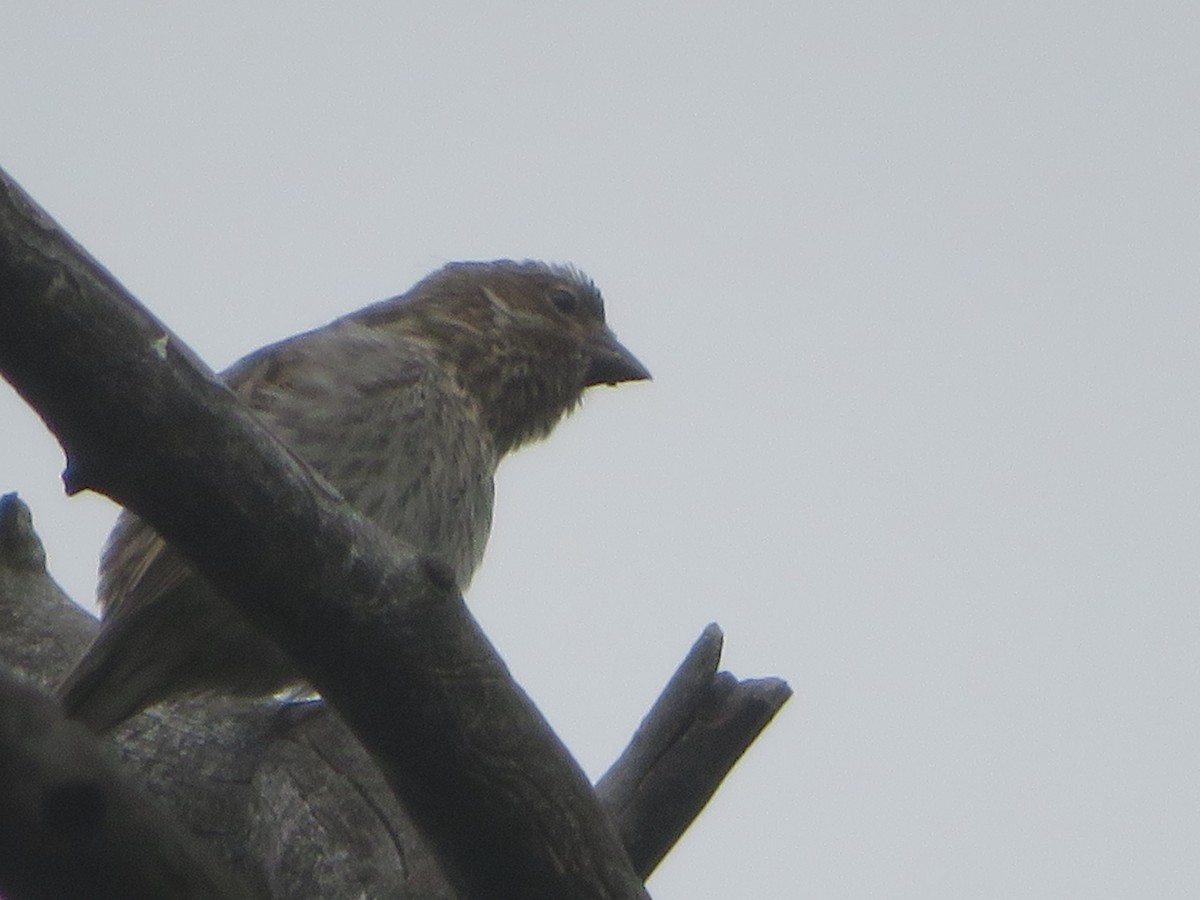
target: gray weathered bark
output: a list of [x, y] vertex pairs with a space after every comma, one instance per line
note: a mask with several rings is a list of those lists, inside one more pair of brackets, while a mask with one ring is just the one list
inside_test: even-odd
[[[727, 693], [724, 677], [689, 676], [703, 699], [648, 720], [641, 743], [656, 752], [632, 756], [605, 787], [627, 843], [636, 837], [636, 871], [583, 775], [509, 675], [441, 572], [414, 552], [378, 533], [266, 433], [194, 357], [5, 178], [0, 199], [0, 369], [42, 415], [68, 452], [68, 487], [100, 489], [147, 518], [288, 651], [337, 712], [232, 700], [182, 701], [137, 717], [115, 736], [133, 769], [154, 774], [143, 782], [267, 893], [304, 897], [302, 883], [317, 884], [322, 864], [342, 878], [359, 864], [372, 896], [433, 896], [439, 870], [445, 896], [584, 897], [645, 896], [640, 884], [737, 757], [689, 737], [721, 697], [745, 696], [774, 710], [787, 698], [781, 682]], [[82, 626], [70, 614], [33, 604], [24, 625], [50, 647], [63, 638], [35, 681], [70, 657]], [[653, 809], [706, 769], [720, 774], [698, 781], [690, 799], [662, 817]], [[770, 716], [729, 717], [743, 749]], [[311, 821], [314, 834], [349, 835], [349, 843], [293, 840], [300, 820]], [[428, 873], [423, 891], [405, 893], [407, 872]], [[638, 784], [676, 784], [647, 803]], [[362, 853], [366, 834], [377, 834], [378, 854]], [[7, 648], [3, 660], [21, 669], [21, 651]], [[309, 865], [306, 875], [288, 864], [299, 857]], [[308, 802], [328, 787], [327, 804]], [[669, 826], [643, 828], [657, 817]], [[660, 766], [671, 758], [674, 776]]]

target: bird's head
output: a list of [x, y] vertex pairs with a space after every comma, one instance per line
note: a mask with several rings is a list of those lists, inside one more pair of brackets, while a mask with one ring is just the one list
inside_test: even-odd
[[546, 435], [560, 419], [576, 405], [585, 389], [591, 386], [649, 379], [649, 371], [620, 343], [606, 324], [603, 299], [593, 282], [573, 267], [527, 261], [453, 262], [422, 280], [392, 306], [395, 324], [409, 336], [423, 342], [477, 402], [500, 454]]

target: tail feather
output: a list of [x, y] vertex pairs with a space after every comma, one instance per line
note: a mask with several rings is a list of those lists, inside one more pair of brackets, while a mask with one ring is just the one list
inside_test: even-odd
[[96, 733], [104, 733], [155, 701], [154, 673], [125, 655], [113, 652], [111, 636], [102, 630], [95, 642], [58, 687], [58, 695], [67, 716], [81, 722]]
[[57, 689], [66, 714], [101, 734], [152, 704], [180, 694], [211, 691], [243, 695], [268, 695], [298, 680], [295, 668], [283, 651], [219, 597], [202, 580], [194, 576], [177, 585], [171, 593], [143, 605], [119, 605], [110, 609], [93, 644]]

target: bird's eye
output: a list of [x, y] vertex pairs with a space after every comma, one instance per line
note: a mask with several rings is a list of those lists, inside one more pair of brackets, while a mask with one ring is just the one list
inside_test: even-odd
[[559, 311], [565, 314], [571, 314], [575, 309], [577, 304], [577, 300], [574, 294], [565, 288], [558, 287], [550, 290], [548, 296], [551, 301]]

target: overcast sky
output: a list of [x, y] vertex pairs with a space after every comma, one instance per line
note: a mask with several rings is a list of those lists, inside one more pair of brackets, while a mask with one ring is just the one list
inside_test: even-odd
[[[654, 898], [1194, 897], [1200, 894], [1200, 478], [1197, 473], [1200, 309], [1200, 14], [1193, 3], [506, 3], [184, 4], [44, 2], [7, 10], [0, 36], [0, 164], [156, 314], [217, 369], [260, 345], [400, 291], [451, 258], [530, 257], [577, 263], [601, 285], [614, 329], [654, 372], [654, 382], [597, 391], [548, 442], [510, 459], [501, 470], [493, 542], [467, 600], [513, 670], [593, 778], [612, 760], [706, 622], [726, 628], [728, 665], [738, 676], [783, 675], [797, 694], [648, 885]], [[0, 490], [17, 490], [31, 505], [55, 574], [79, 602], [91, 601], [96, 555], [114, 514], [106, 500], [61, 497], [61, 452], [8, 386], [0, 388]]]

